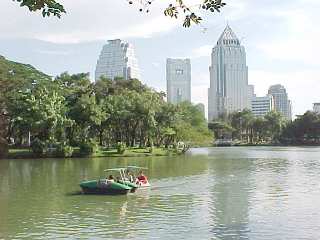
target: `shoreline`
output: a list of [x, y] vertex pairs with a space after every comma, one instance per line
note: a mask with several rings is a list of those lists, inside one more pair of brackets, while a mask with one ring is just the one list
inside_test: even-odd
[[[172, 149], [159, 148], [155, 148], [151, 154], [146, 148], [138, 148], [126, 149], [125, 153], [121, 154], [117, 153], [116, 149], [110, 149], [107, 151], [99, 151], [94, 154], [86, 156], [80, 154], [76, 152], [70, 157], [65, 157], [54, 155], [53, 153], [40, 155], [36, 155], [32, 153], [30, 149], [26, 148], [11, 148], [8, 155], [4, 159], [10, 160], [19, 159], [59, 159], [82, 158], [117, 158], [121, 157], [128, 158], [138, 157], [136, 158], [145, 157], [158, 157], [175, 156], [182, 155], [183, 152]], [[241, 145], [219, 146], [210, 145], [212, 146], [192, 146], [191, 148], [199, 149], [200, 148], [218, 148], [241, 147], [320, 147], [320, 145], [307, 145], [303, 144], [297, 145], [268, 144], [267, 144], [245, 144]]]
[[156, 148], [150, 153], [147, 148], [134, 148], [128, 149], [123, 153], [117, 153], [116, 149], [100, 150], [95, 153], [91, 155], [81, 155], [79, 152], [75, 151], [73, 155], [69, 157], [59, 156], [53, 153], [47, 153], [40, 155], [33, 154], [30, 148], [11, 148], [8, 155], [3, 159], [39, 159], [39, 158], [43, 159], [47, 158], [54, 159], [79, 158], [109, 158], [124, 157], [128, 158], [137, 157], [155, 157], [174, 156], [182, 154], [182, 152], [174, 150], [175, 149]]

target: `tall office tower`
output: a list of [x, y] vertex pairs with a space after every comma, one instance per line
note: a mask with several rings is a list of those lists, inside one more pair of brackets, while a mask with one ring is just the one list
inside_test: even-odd
[[112, 80], [117, 77], [121, 77], [128, 80], [134, 78], [140, 79], [140, 73], [137, 58], [135, 57], [133, 45], [119, 39], [114, 40], [109, 40], [107, 44], [103, 46], [103, 48], [98, 59], [95, 72], [95, 81], [99, 80], [103, 76]]
[[291, 107], [292, 109], [291, 102], [288, 98], [288, 95], [283, 85], [278, 84], [270, 87], [268, 91], [268, 94], [273, 96], [274, 100], [275, 107], [275, 111], [279, 112], [280, 113], [288, 120], [292, 120], [292, 112]]
[[252, 100], [251, 104], [252, 106], [252, 112], [255, 116], [259, 117], [263, 117], [265, 115], [269, 112], [274, 110], [274, 101], [273, 96], [269, 95], [268, 95], [264, 97], [253, 97]]
[[220, 116], [251, 107], [248, 95], [248, 68], [246, 64], [246, 55], [245, 48], [241, 45], [239, 40], [228, 24], [220, 37], [215, 47], [213, 48], [211, 56], [211, 66], [209, 67], [210, 73], [210, 87], [208, 90], [208, 113], [209, 121], [216, 119]]
[[320, 103], [314, 103], [313, 106], [313, 111], [319, 114], [320, 114]]
[[191, 66], [190, 59], [172, 59], [168, 58], [166, 64], [166, 69], [167, 91], [167, 98], [168, 102], [175, 104], [185, 101], [191, 102]]
[[255, 96], [256, 98], [256, 95], [254, 91], [254, 85], [248, 85], [248, 96], [249, 106], [250, 104], [249, 108], [252, 109], [252, 103], [251, 105], [252, 101], [252, 100]]

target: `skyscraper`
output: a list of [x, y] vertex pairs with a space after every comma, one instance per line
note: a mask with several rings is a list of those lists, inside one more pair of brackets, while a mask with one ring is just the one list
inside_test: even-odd
[[255, 91], [254, 89], [254, 85], [248, 85], [248, 92], [249, 104], [249, 108], [252, 109], [252, 101], [254, 97], [256, 97]]
[[275, 111], [279, 112], [280, 113], [288, 120], [292, 120], [292, 112], [291, 107], [292, 109], [291, 102], [288, 98], [288, 95], [284, 86], [277, 84], [278, 85], [274, 85], [270, 86], [269, 91], [268, 89], [268, 94], [273, 96], [274, 100], [275, 107]]
[[251, 101], [252, 109], [251, 109], [253, 114], [258, 117], [261, 117], [265, 115], [269, 112], [274, 110], [274, 100], [272, 96], [270, 95], [269, 95], [262, 97], [258, 97], [254, 96]]
[[126, 42], [119, 39], [109, 40], [107, 44], [103, 46], [101, 53], [97, 62], [95, 73], [95, 81], [99, 80], [102, 75], [112, 80], [116, 77], [122, 77], [125, 79], [130, 79], [135, 78], [140, 79], [140, 73], [136, 56], [135, 58], [134, 50], [133, 46], [129, 43]]
[[180, 102], [187, 101], [191, 102], [191, 66], [190, 59], [174, 59], [168, 58], [166, 64], [166, 69], [167, 91], [167, 98], [168, 102], [175, 104]]
[[313, 111], [319, 114], [320, 114], [320, 103], [314, 103], [313, 106]]
[[211, 66], [209, 67], [210, 73], [210, 87], [208, 90], [208, 113], [209, 121], [217, 118], [222, 115], [231, 113], [236, 111], [240, 111], [246, 108], [250, 108], [250, 103], [248, 95], [248, 68], [246, 64], [246, 55], [245, 48], [241, 45], [239, 40], [231, 28], [227, 25], [212, 51], [211, 58]]

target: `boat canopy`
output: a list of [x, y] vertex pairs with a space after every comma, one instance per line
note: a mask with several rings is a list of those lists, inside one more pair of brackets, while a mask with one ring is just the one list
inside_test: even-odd
[[104, 170], [105, 172], [110, 171], [124, 171], [128, 169], [140, 169], [147, 170], [148, 168], [136, 166], [126, 166], [128, 167], [124, 167], [116, 168], [106, 169]]
[[106, 169], [104, 170], [105, 172], [110, 171], [123, 171], [127, 169], [128, 168], [113, 168], [109, 169]]
[[142, 169], [147, 170], [148, 168], [136, 166], [128, 166], [127, 169]]

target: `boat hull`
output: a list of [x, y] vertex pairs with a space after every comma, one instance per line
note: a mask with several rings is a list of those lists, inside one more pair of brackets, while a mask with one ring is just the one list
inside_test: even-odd
[[[130, 193], [131, 192], [132, 193], [136, 192], [136, 191], [139, 186], [136, 184], [129, 181], [124, 181], [124, 184], [130, 187], [131, 187]], [[119, 182], [123, 184], [122, 180], [121, 182], [120, 180]]]
[[81, 187], [84, 194], [89, 194], [106, 195], [123, 195], [127, 194], [132, 190], [122, 189], [124, 190], [115, 189], [111, 189], [95, 188]]
[[104, 180], [99, 180], [87, 181], [80, 183], [80, 186], [84, 194], [90, 194], [109, 195], [123, 195], [129, 193], [132, 189], [132, 188], [123, 184], [115, 182], [109, 182], [103, 179]]

